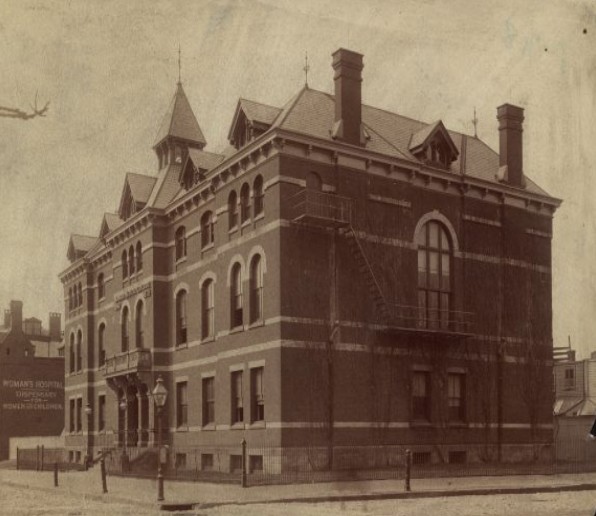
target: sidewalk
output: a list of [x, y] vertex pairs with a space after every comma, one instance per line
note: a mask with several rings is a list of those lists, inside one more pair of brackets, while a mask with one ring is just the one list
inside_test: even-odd
[[403, 480], [387, 480], [260, 486], [245, 488], [236, 485], [170, 481], [165, 481], [165, 501], [160, 504], [156, 502], [157, 490], [155, 480], [108, 476], [108, 494], [102, 495], [100, 469], [96, 467], [86, 472], [60, 472], [58, 488], [53, 487], [53, 472], [0, 470], [0, 482], [12, 485], [41, 490], [59, 490], [96, 499], [154, 507], [158, 505], [182, 508], [191, 506], [207, 508], [221, 505], [284, 502], [300, 502], [312, 503], [328, 501], [369, 500], [427, 497], [544, 492], [582, 490], [596, 490], [596, 473], [550, 475], [413, 479], [410, 493], [405, 493]]

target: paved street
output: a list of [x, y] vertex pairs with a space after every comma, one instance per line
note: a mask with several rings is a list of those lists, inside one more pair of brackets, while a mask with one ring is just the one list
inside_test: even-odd
[[[368, 515], [419, 516], [444, 515], [473, 516], [519, 515], [562, 516], [592, 516], [596, 508], [596, 492], [592, 491], [545, 493], [526, 495], [497, 495], [357, 502], [305, 504], [301, 503], [277, 504], [227, 505], [176, 513], [185, 515], [276, 516], [282, 514], [286, 516], [311, 516]], [[157, 509], [119, 502], [105, 502], [71, 493], [44, 491], [0, 484], [0, 515], [61, 515], [71, 516], [130, 515], [149, 516], [161, 514]]]

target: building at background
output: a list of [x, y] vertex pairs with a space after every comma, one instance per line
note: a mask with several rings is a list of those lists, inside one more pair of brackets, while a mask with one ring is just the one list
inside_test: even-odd
[[575, 360], [575, 352], [569, 348], [568, 359], [556, 361], [553, 367], [555, 394], [554, 411], [555, 421], [555, 432], [557, 459], [562, 461], [587, 462], [593, 462], [596, 458], [596, 444], [587, 438], [596, 417], [596, 352], [592, 352], [590, 358], [581, 360]]
[[[497, 154], [478, 138], [447, 129], [441, 121], [425, 123], [361, 103], [363, 56], [343, 48], [333, 54], [334, 95], [304, 86], [281, 107], [240, 99], [232, 116], [226, 151], [211, 153], [180, 82], [154, 142], [158, 170], [144, 174], [126, 173], [117, 212], [104, 214], [95, 236], [72, 235], [68, 248], [69, 266], [60, 274], [65, 299], [66, 443], [71, 451], [116, 446], [141, 460], [143, 449], [155, 444], [156, 412], [149, 393], [161, 375], [169, 392], [164, 418], [167, 442], [179, 468], [236, 470], [239, 466], [239, 443], [244, 437], [250, 446], [250, 471], [262, 469], [321, 468], [370, 465], [370, 450], [382, 445], [385, 461], [411, 447], [417, 462], [511, 461], [553, 456], [552, 395], [551, 260], [552, 216], [560, 203], [535, 184], [524, 171], [522, 137], [523, 109], [506, 103], [496, 110], [501, 145]], [[276, 449], [277, 460], [264, 462], [259, 445]]]
[[21, 301], [11, 301], [9, 310], [4, 311], [4, 324], [0, 329], [0, 460], [9, 459], [9, 439], [15, 437], [42, 436], [61, 436], [64, 424], [64, 359], [60, 354], [61, 334], [61, 316], [57, 313], [49, 313], [49, 330], [42, 328], [40, 320], [35, 318], [23, 319]]

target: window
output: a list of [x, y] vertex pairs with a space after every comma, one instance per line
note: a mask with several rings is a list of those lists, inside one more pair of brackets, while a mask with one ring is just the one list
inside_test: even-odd
[[82, 285], [79, 281], [78, 286], [78, 306], [82, 306], [83, 304], [82, 289]]
[[575, 369], [572, 367], [568, 368], [566, 368], [564, 372], [564, 389], [567, 390], [573, 390], [575, 387]]
[[263, 471], [263, 456], [261, 455], [250, 455], [249, 458], [249, 473], [262, 473]]
[[177, 427], [185, 426], [188, 424], [187, 411], [188, 407], [187, 398], [187, 382], [178, 382], [176, 385], [176, 419]]
[[214, 377], [210, 377], [208, 378], [203, 378], [202, 383], [202, 420], [203, 426], [215, 423], [214, 413], [215, 407], [214, 384]]
[[135, 273], [135, 254], [134, 247], [131, 245], [129, 248], [128, 256], [129, 266], [129, 274], [132, 275]]
[[432, 453], [427, 451], [425, 452], [413, 452], [412, 457], [412, 463], [415, 465], [420, 465], [431, 464], [432, 459], [431, 454]]
[[214, 461], [213, 460], [213, 454], [201, 454], [201, 469], [204, 471], [209, 471], [213, 470]]
[[77, 398], [76, 401], [76, 431], [78, 432], [82, 432], [82, 398]]
[[129, 349], [129, 311], [127, 306], [124, 306], [121, 316], [121, 351], [126, 353]]
[[237, 473], [242, 471], [242, 455], [238, 455], [234, 454], [229, 456], [230, 458], [230, 472], [233, 473]]
[[451, 245], [444, 226], [436, 221], [430, 221], [424, 225], [417, 236], [418, 252], [418, 292], [419, 326], [424, 328], [445, 329], [449, 328], [449, 318], [451, 283], [450, 279], [451, 257]]
[[105, 340], [105, 324], [101, 323], [99, 327], [98, 332], [98, 365], [101, 367], [105, 365], [105, 361], [106, 355], [104, 338]]
[[100, 273], [97, 278], [97, 285], [98, 299], [103, 299], [105, 296], [104, 273]]
[[467, 452], [465, 451], [450, 451], [448, 455], [448, 462], [454, 464], [465, 464], [467, 461]]
[[243, 306], [242, 289], [241, 266], [239, 263], [235, 263], [232, 269], [231, 284], [231, 328], [242, 326], [243, 322]]
[[99, 395], [98, 400], [98, 431], [104, 431], [105, 429], [105, 409], [106, 399], [105, 395]]
[[240, 194], [240, 208], [241, 224], [248, 220], [250, 217], [250, 188], [248, 184], [244, 183], [241, 189]]
[[143, 348], [144, 346], [143, 318], [143, 302], [139, 300], [136, 306], [135, 319], [135, 332], [136, 348]]
[[70, 399], [69, 404], [69, 429], [72, 434], [75, 431], [76, 427], [75, 416], [76, 418], [75, 411], [75, 401], [74, 399]]
[[263, 180], [262, 176], [258, 175], [255, 179], [253, 184], [254, 198], [254, 213], [255, 217], [263, 213], [264, 206], [263, 202], [264, 198], [263, 191]]
[[201, 301], [202, 305], [201, 324], [202, 325], [201, 334], [202, 339], [210, 338], [214, 336], [214, 283], [212, 279], [207, 279], [203, 284], [201, 290]]
[[263, 280], [261, 258], [259, 255], [255, 255], [252, 260], [250, 266], [250, 322], [252, 323], [262, 319], [263, 284]]
[[182, 290], [178, 292], [176, 299], [176, 344], [179, 345], [187, 343], [187, 330], [186, 307], [186, 290]]
[[122, 274], [122, 278], [125, 279], [128, 277], [128, 264], [127, 253], [125, 249], [122, 253], [121, 260]]
[[70, 336], [69, 349], [69, 372], [72, 373], [75, 371], [75, 337], [73, 333], [72, 332]]
[[430, 421], [430, 373], [426, 371], [414, 371], [412, 379], [412, 419]]
[[264, 408], [264, 397], [263, 380], [264, 368], [262, 367], [251, 369], [251, 418], [253, 422], [260, 421], [264, 421], [265, 417]]
[[175, 469], [186, 469], [187, 460], [187, 454], [185, 453], [176, 453], [175, 456]]
[[186, 244], [185, 227], [181, 226], [176, 230], [175, 237], [175, 251], [176, 261], [180, 260], [186, 256]]
[[201, 221], [201, 248], [204, 248], [214, 243], [214, 228], [212, 212], [208, 211], [203, 214]]
[[458, 373], [448, 373], [448, 421], [459, 422], [465, 421], [466, 414], [465, 391], [465, 375]]
[[68, 304], [69, 310], [72, 310], [73, 308], [73, 297], [72, 288], [73, 287], [69, 288], [68, 297]]
[[140, 240], [136, 245], [136, 268], [137, 272], [141, 271], [143, 267], [142, 246]]
[[76, 351], [76, 370], [81, 372], [82, 368], [82, 332], [80, 329], [77, 334]]
[[232, 424], [243, 422], [243, 408], [242, 385], [242, 371], [236, 371], [231, 373], [231, 404], [232, 412], [231, 416]]
[[229, 195], [228, 200], [228, 216], [229, 230], [230, 230], [236, 227], [238, 223], [237, 200], [237, 195], [235, 191], [236, 190], [232, 190]]

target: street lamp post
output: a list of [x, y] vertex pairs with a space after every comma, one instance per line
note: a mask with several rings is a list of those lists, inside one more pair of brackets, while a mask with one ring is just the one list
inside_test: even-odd
[[164, 501], [164, 482], [161, 461], [162, 431], [162, 411], [167, 399], [168, 392], [163, 383], [163, 379], [160, 375], [156, 381], [156, 385], [152, 392], [155, 405], [157, 409], [158, 423], [158, 451], [157, 455], [158, 461], [157, 479], [158, 485], [158, 501]]
[[85, 413], [87, 417], [87, 442], [85, 462], [85, 469], [88, 469], [92, 462], [91, 439], [91, 423], [92, 409], [90, 403], [87, 403], [85, 409]]

